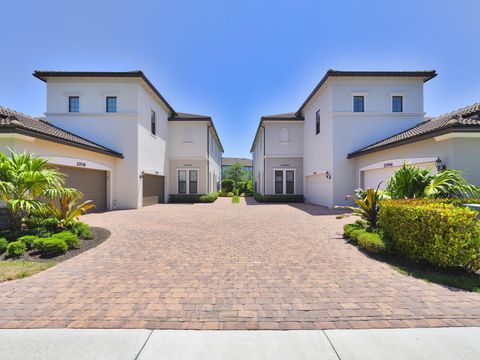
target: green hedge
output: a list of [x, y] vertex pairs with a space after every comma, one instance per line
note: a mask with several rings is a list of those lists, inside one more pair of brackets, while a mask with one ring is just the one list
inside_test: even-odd
[[197, 194], [193, 195], [187, 194], [174, 194], [170, 195], [169, 200], [169, 202], [174, 203], [210, 203], [215, 201], [218, 197], [218, 193], [214, 192], [216, 193], [202, 194]]
[[260, 202], [269, 203], [303, 203], [305, 200], [303, 195], [263, 195], [259, 193], [255, 193], [254, 196], [256, 201]]
[[380, 203], [379, 221], [385, 235], [390, 241], [395, 252], [417, 262], [426, 262], [441, 267], [461, 267], [475, 271], [480, 270], [480, 223], [476, 220], [477, 212], [448, 203], [451, 199], [447, 201], [411, 200], [385, 200]]
[[366, 225], [359, 221], [352, 224], [348, 224], [344, 225], [344, 237], [350, 240], [355, 243], [360, 247], [370, 252], [377, 253], [384, 253], [389, 251], [388, 243], [385, 240], [381, 232], [367, 232]]

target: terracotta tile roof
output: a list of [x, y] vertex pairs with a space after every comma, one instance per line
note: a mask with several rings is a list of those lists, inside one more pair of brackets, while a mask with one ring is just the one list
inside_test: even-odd
[[352, 153], [348, 154], [348, 158], [356, 157], [363, 154], [381, 150], [386, 148], [400, 145], [406, 143], [420, 140], [437, 135], [454, 131], [480, 131], [480, 102], [443, 115], [433, 118], [428, 118], [423, 122], [418, 124], [411, 128], [379, 141], [375, 143], [360, 149]]
[[14, 132], [51, 141], [62, 143], [68, 145], [82, 148], [93, 151], [98, 152], [117, 157], [123, 157], [122, 154], [60, 128], [59, 128], [44, 120], [37, 118], [0, 106], [0, 133]]

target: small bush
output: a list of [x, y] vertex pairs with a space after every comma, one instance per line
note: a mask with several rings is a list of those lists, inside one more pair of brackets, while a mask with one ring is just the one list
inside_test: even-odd
[[200, 196], [199, 201], [199, 202], [204, 203], [211, 203], [217, 200], [219, 196], [220, 195], [216, 192], [211, 192], [213, 193], [208, 193], [210, 194]]
[[260, 202], [269, 203], [304, 203], [305, 200], [303, 195], [263, 195], [259, 193], [255, 193], [254, 197], [255, 197], [256, 201]]
[[23, 254], [24, 254], [27, 248], [25, 244], [21, 241], [15, 241], [10, 243], [9, 243], [6, 248], [7, 255], [10, 257], [18, 257]]
[[387, 251], [387, 246], [384, 240], [380, 234], [376, 232], [365, 232], [358, 236], [358, 245], [368, 251], [375, 253], [383, 253]]
[[80, 246], [80, 242], [77, 236], [71, 232], [69, 231], [65, 231], [60, 233], [55, 234], [50, 238], [60, 239], [64, 240], [67, 245], [68, 245], [68, 249], [77, 248]]
[[91, 230], [90, 226], [85, 223], [78, 221], [73, 225], [72, 230], [72, 232], [82, 239], [93, 239], [93, 234]]
[[196, 195], [184, 194], [171, 194], [169, 198], [169, 202], [174, 203], [196, 203], [200, 202], [200, 197], [203, 195], [194, 194]]
[[232, 203], [235, 204], [239, 203], [240, 201], [240, 197], [237, 195], [236, 195], [232, 197]]
[[6, 250], [8, 243], [7, 239], [3, 238], [0, 238], [0, 254], [4, 253]]
[[365, 230], [365, 228], [359, 224], [355, 223], [351, 223], [353, 224], [348, 224], [344, 225], [343, 230], [344, 228], [344, 234], [345, 238], [356, 241], [356, 239], [354, 236], [354, 232], [358, 230]]
[[46, 255], [63, 253], [68, 250], [68, 244], [62, 238], [54, 237], [48, 238], [41, 238], [37, 239], [34, 243], [34, 247], [42, 253]]
[[390, 241], [395, 252], [417, 262], [426, 262], [439, 267], [462, 267], [471, 271], [480, 271], [480, 223], [476, 220], [478, 213], [467, 208], [460, 207], [441, 201], [415, 200], [385, 200], [380, 203], [380, 223], [385, 235]]
[[36, 230], [34, 231], [36, 232], [40, 231], [45, 232], [53, 232], [57, 229], [58, 225], [58, 219], [54, 218], [30, 217], [25, 220], [25, 224], [28, 229]]
[[221, 183], [222, 192], [223, 191], [227, 193], [232, 192], [234, 187], [234, 181], [231, 179], [223, 179]]
[[232, 192], [228, 192], [227, 195], [227, 197], [233, 197], [234, 195], [234, 193]]
[[32, 249], [33, 247], [34, 242], [38, 237], [34, 235], [26, 235], [19, 238], [17, 240], [23, 242], [28, 250]]

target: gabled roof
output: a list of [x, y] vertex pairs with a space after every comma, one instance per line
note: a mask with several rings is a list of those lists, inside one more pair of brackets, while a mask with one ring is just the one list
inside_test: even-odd
[[365, 154], [417, 141], [447, 133], [454, 132], [480, 132], [480, 102], [434, 118], [429, 118], [413, 127], [358, 150], [352, 153], [348, 154], [348, 158], [356, 157]]
[[229, 166], [233, 165], [237, 162], [240, 162], [242, 166], [251, 167], [253, 166], [253, 162], [252, 159], [244, 158], [236, 158], [222, 157], [221, 164], [223, 166]]
[[217, 140], [222, 152], [224, 152], [224, 149], [217, 132], [212, 119], [210, 116], [195, 114], [183, 113], [179, 112], [174, 116], [169, 117], [167, 121], [204, 121], [208, 122], [214, 133], [214, 135]]
[[123, 158], [122, 154], [72, 133], [57, 127], [46, 121], [0, 106], [0, 133], [16, 133], [37, 138], [80, 148], [116, 157]]
[[91, 71], [56, 71], [40, 70], [36, 70], [32, 75], [45, 82], [47, 82], [49, 78], [69, 78], [73, 77], [82, 78], [135, 78], [143, 80], [147, 86], [151, 89], [160, 100], [170, 111], [172, 116], [177, 115], [173, 108], [160, 93], [145, 75], [142, 71], [138, 70], [132, 71], [115, 72]]
[[321, 80], [296, 112], [296, 115], [300, 115], [303, 109], [327, 80], [328, 78], [333, 77], [418, 77], [423, 78], [424, 83], [438, 75], [435, 70], [419, 71], [345, 71], [329, 69]]
[[262, 116], [261, 118], [254, 137], [254, 140], [251, 147], [250, 152], [253, 152], [253, 148], [255, 144], [258, 133], [263, 124], [264, 121], [304, 121], [304, 117], [293, 112], [288, 113], [276, 114]]

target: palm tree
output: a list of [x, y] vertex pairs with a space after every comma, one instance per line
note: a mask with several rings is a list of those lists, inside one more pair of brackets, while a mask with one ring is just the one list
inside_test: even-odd
[[42, 200], [45, 196], [47, 190], [57, 188], [63, 187], [64, 181], [64, 175], [60, 173], [57, 169], [50, 165], [47, 160], [39, 158], [32, 154], [26, 153], [18, 154], [11, 150], [11, 158], [0, 152], [0, 199], [6, 203], [10, 214], [10, 229], [14, 231], [20, 230], [22, 225], [22, 218], [34, 211], [46, 211], [46, 204]]
[[480, 188], [469, 183], [463, 176], [462, 171], [450, 169], [444, 170], [436, 174], [432, 174], [430, 169], [421, 169], [416, 166], [405, 163], [400, 167], [390, 179], [387, 186], [386, 191], [392, 198], [402, 199], [403, 198], [425, 198], [472, 197], [477, 197], [480, 193]]

